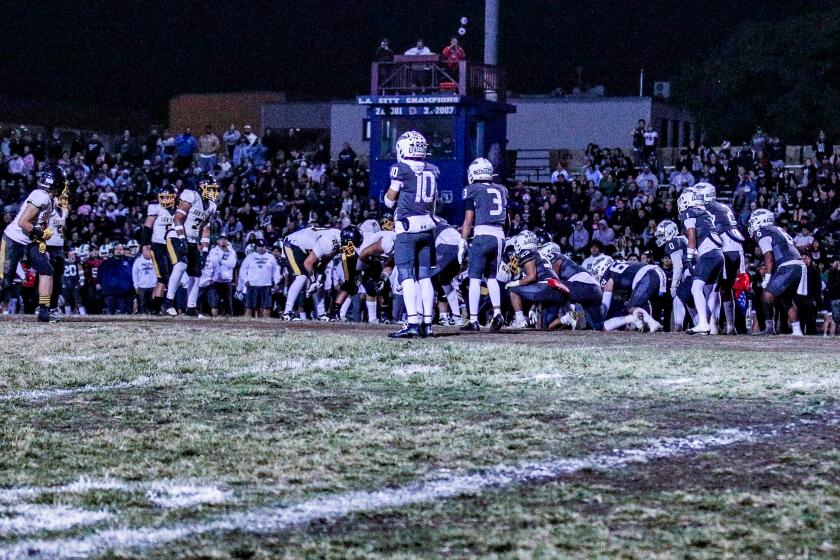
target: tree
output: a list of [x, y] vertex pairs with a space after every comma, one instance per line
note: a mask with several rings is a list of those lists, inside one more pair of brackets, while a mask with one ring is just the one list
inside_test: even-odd
[[818, 13], [809, 13], [780, 23], [760, 22], [749, 24], [713, 52], [708, 59], [689, 64], [674, 84], [674, 99], [693, 111], [705, 128], [708, 141], [717, 142], [726, 139], [738, 144], [749, 138], [758, 126], [790, 143], [810, 143], [820, 128], [840, 133], [840, 7]]

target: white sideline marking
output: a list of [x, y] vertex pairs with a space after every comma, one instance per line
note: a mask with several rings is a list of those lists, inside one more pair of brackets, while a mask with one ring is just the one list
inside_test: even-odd
[[0, 507], [0, 535], [17, 534], [31, 534], [38, 531], [63, 531], [81, 525], [91, 525], [110, 518], [111, 514], [105, 511], [91, 511], [62, 505], [30, 504], [18, 504], [16, 505]]
[[83, 394], [103, 393], [126, 390], [164, 384], [182, 385], [186, 381], [210, 381], [220, 379], [232, 379], [246, 376], [250, 374], [264, 374], [283, 371], [290, 371], [310, 369], [327, 369], [343, 367], [349, 364], [350, 360], [343, 358], [339, 359], [320, 359], [304, 363], [297, 361], [287, 361], [263, 364], [221, 374], [181, 374], [164, 373], [147, 376], [142, 375], [130, 381], [99, 385], [86, 385], [74, 387], [39, 389], [26, 389], [0, 394], [0, 402], [18, 400], [35, 402]]
[[395, 367], [392, 371], [392, 376], [406, 378], [421, 374], [432, 374], [441, 372], [441, 367], [437, 366], [414, 364], [408, 364], [410, 365]]
[[185, 524], [168, 527], [147, 527], [107, 529], [79, 538], [46, 539], [23, 541], [0, 548], [0, 559], [29, 558], [75, 558], [92, 556], [111, 550], [151, 548], [197, 535], [238, 531], [262, 534], [279, 532], [308, 524], [316, 520], [335, 521], [355, 513], [384, 510], [477, 493], [489, 488], [502, 488], [522, 483], [548, 480], [586, 470], [617, 470], [631, 465], [744, 442], [769, 439], [804, 425], [815, 424], [815, 420], [800, 420], [781, 425], [766, 425], [743, 429], [720, 429], [710, 434], [652, 440], [646, 447], [613, 451], [609, 453], [508, 466], [501, 465], [466, 474], [455, 474], [440, 470], [434, 478], [395, 488], [327, 495], [289, 506], [261, 508], [219, 516], [209, 522]]
[[6, 489], [0, 489], [0, 504], [17, 504], [22, 501], [34, 499], [46, 494], [82, 494], [93, 491], [143, 492], [150, 501], [161, 507], [168, 508], [187, 508], [203, 504], [219, 504], [228, 502], [232, 496], [231, 492], [220, 490], [217, 486], [197, 483], [191, 481], [165, 480], [154, 481], [150, 483], [130, 483], [117, 479], [106, 478], [102, 479], [90, 479], [84, 477], [66, 485], [46, 487], [25, 487]]

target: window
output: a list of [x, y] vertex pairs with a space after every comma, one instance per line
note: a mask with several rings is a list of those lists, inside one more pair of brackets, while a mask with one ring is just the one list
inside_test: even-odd
[[416, 130], [425, 136], [429, 146], [429, 157], [433, 159], [453, 159], [455, 155], [454, 120], [451, 116], [427, 116], [422, 118], [390, 117], [382, 117], [379, 134], [380, 147], [379, 154], [380, 159], [396, 159], [395, 144], [400, 135], [409, 130]]
[[364, 118], [362, 125], [362, 141], [370, 141], [371, 137], [371, 122], [369, 118]]

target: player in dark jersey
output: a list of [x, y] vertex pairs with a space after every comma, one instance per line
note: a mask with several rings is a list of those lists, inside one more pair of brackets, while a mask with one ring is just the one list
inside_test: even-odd
[[520, 279], [507, 282], [505, 288], [510, 292], [511, 304], [514, 310], [521, 312], [522, 308], [522, 300], [542, 304], [558, 308], [568, 303], [569, 289], [559, 279], [550, 262], [540, 255], [537, 244], [537, 239], [534, 233], [526, 230], [514, 237], [512, 251], [517, 263], [517, 267], [522, 271]]
[[[434, 215], [439, 174], [438, 167], [424, 161], [429, 148], [424, 137], [416, 131], [408, 131], [400, 136], [396, 143], [397, 161], [390, 169], [390, 185], [383, 201], [388, 208], [395, 208], [395, 262], [406, 308], [407, 322], [406, 327], [388, 336], [392, 338], [410, 338], [431, 336], [434, 311], [435, 293], [431, 278], [431, 272], [436, 260], [434, 230], [435, 226]], [[419, 289], [422, 304], [418, 310], [416, 295]]]
[[694, 189], [685, 189], [677, 200], [679, 216], [686, 231], [687, 243], [686, 259], [688, 267], [692, 275], [691, 282], [691, 290], [697, 313], [697, 321], [694, 326], [684, 332], [690, 335], [698, 335], [717, 334], [718, 310], [709, 305], [718, 299], [710, 296], [715, 290], [723, 265], [723, 255], [720, 248], [722, 243], [717, 233], [712, 215], [703, 208], [703, 197]]
[[680, 331], [683, 327], [687, 307], [691, 312], [693, 321], [696, 321], [696, 313], [693, 309], [693, 298], [691, 294], [691, 276], [685, 266], [688, 246], [686, 237], [678, 235], [679, 231], [678, 226], [673, 221], [665, 220], [658, 225], [655, 231], [655, 241], [658, 247], [663, 247], [664, 253], [671, 258], [673, 265], [673, 273], [670, 288], [670, 292], [673, 303], [673, 313], [675, 330]]
[[65, 315], [78, 314], [84, 315], [86, 313], [81, 296], [81, 289], [84, 283], [84, 274], [75, 251], [71, 250], [67, 253], [65, 261], [62, 290], [64, 301], [64, 311]]
[[438, 301], [438, 307], [442, 325], [456, 325], [454, 315], [460, 316], [459, 293], [459, 287], [456, 279], [461, 271], [461, 265], [464, 255], [466, 244], [457, 231], [444, 218], [436, 217], [435, 238], [436, 263], [432, 270], [432, 281]]
[[[574, 304], [579, 304], [582, 308], [588, 324], [593, 330], [603, 330], [604, 319], [601, 307], [602, 301], [602, 292], [599, 281], [587, 270], [562, 253], [560, 247], [552, 242], [541, 246], [539, 251], [542, 256], [551, 263], [554, 271], [560, 280], [569, 290], [568, 300]], [[577, 317], [574, 317], [573, 329], [577, 321]]]
[[666, 276], [663, 270], [655, 265], [617, 261], [608, 256], [602, 255], [592, 264], [592, 274], [600, 281], [603, 292], [602, 299], [602, 310], [605, 316], [608, 316], [614, 292], [627, 296], [627, 313], [617, 317], [608, 318], [604, 324], [604, 329], [610, 331], [625, 327], [632, 327], [640, 331], [646, 326], [651, 333], [661, 330], [663, 326], [652, 317], [646, 308], [650, 306], [651, 300], [663, 294], [665, 290]]
[[724, 258], [724, 264], [718, 284], [718, 291], [726, 321], [725, 334], [736, 334], [734, 325], [735, 307], [733, 288], [737, 276], [746, 272], [746, 266], [743, 247], [744, 237], [739, 229], [734, 213], [730, 207], [716, 200], [716, 188], [709, 183], [701, 182], [696, 184], [692, 187], [703, 196], [705, 209], [713, 216], [716, 230], [722, 242], [722, 250]]
[[785, 232], [774, 224], [773, 213], [765, 209], [756, 209], [750, 217], [748, 224], [748, 232], [757, 242], [764, 257], [765, 270], [762, 283], [762, 301], [765, 311], [765, 329], [758, 334], [775, 334], [773, 311], [776, 299], [780, 299], [788, 308], [788, 316], [794, 336], [802, 336], [796, 303], [799, 296], [807, 295], [807, 269], [791, 237]]
[[490, 322], [490, 331], [497, 332], [505, 325], [501, 312], [501, 291], [496, 277], [505, 237], [504, 230], [507, 220], [507, 189], [503, 186], [492, 182], [494, 173], [492, 163], [484, 158], [476, 158], [468, 168], [468, 186], [464, 188], [465, 215], [461, 235], [464, 240], [468, 239], [475, 224], [475, 235], [469, 249], [468, 270], [469, 280], [469, 321], [461, 330], [479, 331], [478, 316], [481, 291], [481, 280], [485, 279], [493, 311], [493, 317]]

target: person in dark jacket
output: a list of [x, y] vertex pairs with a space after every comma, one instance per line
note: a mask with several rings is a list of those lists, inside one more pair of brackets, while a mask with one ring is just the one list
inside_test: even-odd
[[134, 292], [132, 270], [132, 258], [125, 256], [125, 250], [123, 244], [117, 244], [113, 256], [105, 260], [98, 269], [98, 281], [101, 286], [101, 291], [104, 301], [104, 313], [109, 315], [120, 314], [130, 314], [132, 310]]

